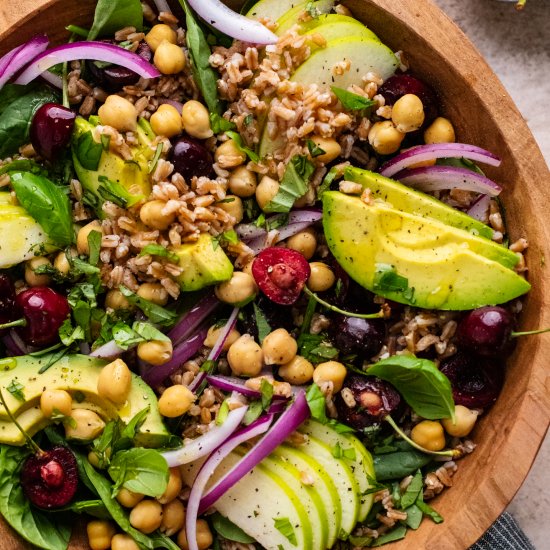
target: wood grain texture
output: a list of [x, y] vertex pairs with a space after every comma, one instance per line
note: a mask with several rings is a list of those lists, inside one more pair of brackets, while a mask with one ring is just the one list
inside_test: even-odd
[[[501, 155], [504, 160], [500, 168], [486, 171], [502, 183], [512, 239], [527, 235], [530, 243], [528, 255], [529, 277], [535, 287], [526, 299], [521, 325], [522, 330], [550, 326], [550, 279], [547, 266], [550, 259], [550, 228], [547, 222], [550, 202], [550, 173], [525, 122], [497, 78], [459, 29], [429, 0], [346, 0], [354, 15], [375, 31], [395, 50], [404, 50], [413, 70], [431, 83], [439, 93], [444, 111], [455, 123], [458, 140], [479, 145]], [[479, 423], [474, 438], [478, 446], [473, 455], [461, 461], [453, 488], [434, 501], [434, 505], [446, 519], [439, 527], [426, 520], [418, 531], [410, 533], [404, 542], [392, 544], [391, 549], [464, 550], [477, 540], [509, 503], [526, 476], [547, 429], [550, 416], [550, 383], [548, 363], [550, 356], [550, 334], [521, 339], [508, 366], [505, 386], [497, 403]], [[38, 32], [47, 32], [54, 43], [67, 40], [65, 25], [90, 23], [94, 0], [1, 0], [0, 5], [0, 55]], [[0, 524], [0, 546], [16, 550], [25, 546], [17, 545], [6, 527]], [[87, 548], [81, 528], [72, 548]]]

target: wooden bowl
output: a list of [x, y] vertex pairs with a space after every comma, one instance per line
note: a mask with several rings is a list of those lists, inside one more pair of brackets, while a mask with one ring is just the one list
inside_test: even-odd
[[[462, 32], [429, 0], [347, 0], [347, 4], [357, 18], [366, 23], [395, 50], [404, 50], [413, 70], [429, 82], [441, 94], [443, 111], [455, 124], [458, 140], [487, 148], [504, 158], [499, 170], [487, 170], [504, 184], [503, 198], [513, 239], [527, 235], [530, 244], [528, 253], [529, 277], [535, 288], [526, 297], [521, 330], [550, 326], [550, 281], [544, 259], [550, 262], [550, 226], [546, 224], [550, 202], [550, 174], [532, 135], [517, 109], [497, 78]], [[464, 550], [476, 541], [511, 501], [527, 474], [546, 432], [550, 416], [550, 384], [547, 374], [547, 363], [550, 356], [550, 334], [519, 339], [516, 350], [508, 365], [505, 385], [496, 405], [480, 421], [473, 437], [478, 446], [473, 454], [460, 462], [454, 486], [435, 500], [434, 505], [446, 520], [439, 526], [426, 519], [418, 531], [409, 533], [403, 542], [395, 543], [391, 548], [404, 549]], [[95, 4], [94, 0], [1, 0], [0, 5], [0, 55], [38, 33], [45, 32], [55, 44], [67, 40], [69, 34], [63, 29], [67, 24], [90, 25]], [[25, 547], [6, 525], [0, 524], [0, 547], [14, 550]], [[80, 528], [71, 548], [86, 549], [85, 535]]]

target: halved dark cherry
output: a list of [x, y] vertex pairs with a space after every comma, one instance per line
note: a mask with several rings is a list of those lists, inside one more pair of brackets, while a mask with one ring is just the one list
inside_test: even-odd
[[15, 302], [15, 288], [12, 280], [7, 274], [0, 274], [0, 324], [4, 324], [16, 320], [18, 317]]
[[53, 161], [60, 157], [67, 147], [70, 141], [76, 116], [74, 112], [64, 106], [53, 103], [46, 103], [39, 108], [33, 117], [30, 129], [30, 140], [36, 152], [49, 161]]
[[333, 320], [330, 331], [332, 339], [335, 345], [344, 355], [355, 354], [362, 358], [370, 358], [377, 354], [380, 350], [383, 344], [385, 336], [385, 325], [383, 320], [379, 319], [364, 319], [342, 315], [338, 315]]
[[181, 174], [186, 180], [190, 181], [193, 176], [199, 177], [203, 176], [208, 177], [212, 175], [213, 171], [212, 167], [213, 161], [212, 157], [208, 150], [199, 142], [186, 136], [182, 136], [172, 141], [172, 149], [170, 150], [169, 159], [174, 166], [175, 171]]

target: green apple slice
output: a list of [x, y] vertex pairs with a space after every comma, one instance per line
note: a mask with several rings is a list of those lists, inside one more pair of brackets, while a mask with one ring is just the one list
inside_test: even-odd
[[330, 12], [335, 4], [335, 0], [318, 0], [314, 2], [304, 2], [296, 6], [277, 19], [277, 28], [275, 32], [279, 37], [295, 25], [300, 23], [300, 19], [308, 6], [318, 14], [326, 14]]
[[376, 34], [361, 23], [353, 18], [348, 16], [333, 14], [324, 14], [300, 26], [300, 31], [302, 35], [309, 36], [316, 34], [320, 34], [327, 42], [335, 39], [347, 37], [363, 37], [380, 42]]
[[340, 527], [342, 508], [339, 495], [335, 485], [330, 476], [322, 466], [312, 457], [303, 452], [298, 447], [293, 447], [287, 444], [281, 444], [271, 455], [279, 457], [296, 468], [308, 478], [314, 480], [312, 486], [318, 493], [322, 501], [327, 519], [326, 525], [327, 533], [327, 548], [331, 548], [335, 544], [340, 531]]
[[366, 494], [371, 487], [369, 477], [375, 480], [375, 474], [373, 460], [371, 455], [357, 438], [350, 434], [339, 434], [329, 426], [323, 425], [318, 422], [310, 420], [305, 423], [300, 427], [300, 431], [308, 435], [313, 436], [322, 441], [332, 449], [334, 454], [342, 453], [342, 459], [347, 461], [353, 471], [361, 492], [360, 509], [358, 520], [364, 521], [372, 507], [374, 496]]
[[246, 17], [258, 20], [262, 18], [269, 18], [274, 22], [285, 15], [289, 11], [299, 6], [305, 7], [307, 3], [302, 0], [260, 0], [246, 13]]

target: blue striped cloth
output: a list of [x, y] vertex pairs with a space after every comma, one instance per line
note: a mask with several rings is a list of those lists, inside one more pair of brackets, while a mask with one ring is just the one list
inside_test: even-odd
[[469, 550], [536, 550], [532, 544], [522, 531], [511, 515], [507, 513], [503, 513], [480, 539]]

